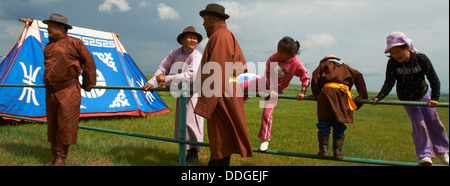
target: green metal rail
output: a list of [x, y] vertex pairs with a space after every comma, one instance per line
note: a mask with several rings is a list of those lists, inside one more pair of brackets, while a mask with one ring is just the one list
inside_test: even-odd
[[[381, 165], [404, 166], [421, 166], [417, 163], [392, 161], [380, 160], [368, 159], [356, 158], [344, 157], [343, 159], [339, 160], [334, 159], [332, 156], [325, 158], [319, 158], [317, 155], [294, 152], [281, 151], [277, 150], [268, 150], [264, 152], [259, 151], [257, 148], [252, 148], [253, 152], [270, 154], [279, 155], [299, 157], [315, 159], [337, 161], [349, 162]], [[122, 131], [107, 129], [85, 126], [79, 125], [79, 128], [82, 129], [100, 132], [122, 135], [143, 138], [156, 140], [175, 143], [184, 144], [190, 144], [192, 145], [209, 147], [209, 143], [192, 141], [163, 137], [149, 135]], [[32, 121], [42, 123], [46, 123], [46, 120], [41, 120], [28, 118], [17, 116], [10, 115], [0, 114], [0, 117], [7, 117], [17, 119]], [[184, 150], [185, 151], [180, 151], [179, 159], [180, 163], [179, 164], [183, 166], [185, 165], [185, 154], [181, 153], [186, 151]], [[444, 165], [433, 164], [433, 166], [446, 166]], [[184, 160], [184, 163], [180, 162]]]
[[[375, 103], [378, 105], [394, 105], [417, 106], [427, 106], [427, 102], [409, 101], [398, 101], [386, 100], [382, 100]], [[114, 89], [135, 90], [143, 90], [143, 87], [138, 87], [118, 86], [95, 86], [92, 88], [97, 89]], [[0, 88], [3, 87], [25, 87], [44, 88], [44, 85], [26, 85], [4, 84], [0, 84]], [[268, 97], [269, 95], [270, 94], [262, 93], [247, 93], [247, 92], [243, 94], [245, 95], [249, 95], [257, 97]], [[171, 91], [170, 88], [151, 87], [149, 91]], [[373, 101], [369, 99], [365, 99], [357, 100], [354, 99], [355, 103], [360, 103], [371, 104], [374, 102]], [[278, 97], [284, 99], [296, 99], [296, 95], [289, 95], [279, 94]], [[449, 107], [449, 103], [438, 103], [437, 107]], [[309, 100], [313, 101], [316, 100], [309, 97], [309, 96], [305, 96], [303, 100]], [[190, 90], [188, 90], [179, 90], [177, 91], [186, 92]]]
[[[415, 106], [427, 106], [428, 103], [426, 102], [410, 101], [399, 101], [385, 100], [381, 100], [376, 103], [376, 105], [396, 105]], [[373, 104], [373, 100], [369, 99], [363, 99], [359, 100], [353, 99], [355, 103]], [[278, 96], [279, 98], [288, 99], [296, 99], [296, 95], [287, 95], [279, 94]], [[268, 97], [269, 95], [270, 94], [260, 93], [256, 93], [256, 97]], [[449, 107], [449, 103], [438, 103], [437, 107]], [[305, 96], [303, 100], [317, 100], [309, 97], [310, 96]], [[255, 95], [255, 93], [245, 93], [246, 95], [248, 94]]]
[[[190, 141], [186, 141], [186, 112], [185, 107], [181, 107], [180, 112], [180, 139], [169, 138], [135, 133], [113, 130], [79, 125], [80, 130], [81, 129], [96, 131], [121, 135], [131, 136], [149, 139], [164, 141], [168, 142], [179, 143], [179, 166], [186, 166], [186, 161], [185, 157], [186, 153], [186, 144], [209, 147], [209, 143]], [[384, 165], [407, 166], [421, 166], [418, 163], [390, 161], [369, 159], [355, 158], [345, 157], [340, 160], [333, 159], [333, 157], [319, 158], [318, 155], [292, 152], [273, 150], [268, 150], [264, 152], [259, 151], [257, 148], [252, 148], [253, 152], [290, 156], [309, 158], [316, 159], [338, 161], [372, 164]], [[393, 101], [385, 101], [381, 100], [377, 104], [397, 105], [426, 106], [426, 102], [415, 102]], [[143, 87], [105, 86], [95, 86], [94, 89], [115, 89], [138, 90], [143, 90]], [[4, 117], [18, 119], [43, 123], [47, 123], [47, 121], [11, 115], [0, 114], [0, 117]], [[0, 87], [28, 87], [43, 88], [43, 85], [6, 85], [2, 84]], [[186, 105], [186, 95], [189, 90], [182, 89], [180, 99], [180, 105]], [[151, 87], [149, 91], [170, 91], [170, 89], [168, 88]], [[277, 97], [285, 99], [296, 99], [296, 96], [292, 95], [283, 95], [281, 94]], [[247, 95], [249, 94], [258, 97], [267, 97], [269, 94], [259, 93], [244, 93]], [[438, 107], [449, 107], [447, 103], [439, 103]], [[372, 100], [360, 100], [357, 102], [372, 103]], [[305, 96], [304, 100], [315, 100], [308, 97], [308, 96]], [[435, 164], [432, 166], [444, 166]]]

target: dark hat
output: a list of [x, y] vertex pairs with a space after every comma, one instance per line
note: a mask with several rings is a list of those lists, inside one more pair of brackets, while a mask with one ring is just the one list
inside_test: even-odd
[[226, 14], [225, 13], [225, 8], [222, 6], [218, 4], [208, 4], [205, 9], [205, 10], [200, 11], [200, 16], [202, 17], [207, 14], [212, 14], [221, 17], [225, 19], [228, 19], [230, 16]]
[[63, 15], [55, 13], [53, 13], [49, 16], [51, 17], [47, 20], [44, 20], [43, 23], [47, 24], [51, 21], [61, 23], [68, 26], [68, 29], [72, 29], [72, 26], [68, 24], [68, 18]]
[[199, 44], [202, 40], [202, 35], [196, 32], [195, 28], [192, 26], [188, 26], [190, 27], [185, 28], [182, 33], [178, 35], [177, 39], [178, 43], [182, 44], [181, 41], [182, 38], [187, 34], [194, 34], [198, 37], [197, 38]]

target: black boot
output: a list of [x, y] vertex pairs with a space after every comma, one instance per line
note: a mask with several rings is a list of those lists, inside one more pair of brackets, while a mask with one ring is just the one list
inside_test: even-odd
[[214, 166], [229, 166], [230, 164], [230, 160], [231, 156], [228, 156], [222, 159], [216, 160], [214, 160]]
[[189, 164], [197, 164], [198, 162], [198, 152], [196, 148], [191, 148], [193, 149], [189, 149], [188, 152], [188, 153], [186, 157], [186, 163]]
[[214, 159], [213, 161], [212, 156], [210, 156], [208, 164], [208, 166], [214, 166]]
[[230, 160], [231, 156], [232, 155], [228, 156], [222, 159], [217, 159], [219, 160], [213, 159], [211, 156], [208, 164], [208, 166], [229, 166], [230, 164]]

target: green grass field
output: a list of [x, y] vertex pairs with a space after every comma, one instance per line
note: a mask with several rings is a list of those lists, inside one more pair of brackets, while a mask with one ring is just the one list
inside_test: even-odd
[[[366, 104], [354, 114], [355, 124], [347, 124], [346, 138], [343, 148], [346, 157], [407, 162], [418, 162], [412, 141], [410, 120], [402, 106], [379, 105], [375, 106]], [[71, 146], [67, 165], [78, 166], [176, 166], [178, 157], [178, 144], [128, 136], [79, 129], [78, 144]], [[316, 101], [300, 101], [280, 99], [273, 115], [273, 131], [269, 149], [312, 154], [317, 154], [318, 146], [316, 134]], [[50, 160], [49, 144], [46, 140], [46, 133], [47, 129], [45, 124], [28, 123], [0, 120], [0, 166], [39, 166]], [[167, 92], [158, 92], [172, 111], [169, 113], [146, 117], [118, 117], [82, 118], [79, 125], [173, 138], [175, 99]], [[370, 165], [354, 163], [313, 159], [259, 153], [255, 153], [253, 158], [242, 158], [238, 155], [232, 155], [231, 166], [349, 166]], [[260, 126], [262, 110], [258, 105], [262, 98], [252, 98], [245, 102], [246, 121], [251, 142], [254, 148], [258, 148], [260, 140], [256, 137]], [[436, 108], [449, 134], [449, 108]], [[204, 147], [199, 156], [199, 165], [203, 166], [208, 164], [210, 152], [208, 147]], [[286, 94], [295, 95], [300, 87], [292, 85], [286, 89]], [[442, 164], [438, 158], [433, 158], [434, 164]], [[208, 140], [205, 120], [205, 143]], [[386, 99], [395, 99], [395, 96], [391, 96]], [[442, 102], [449, 102], [447, 98]], [[374, 93], [368, 97], [374, 97]]]

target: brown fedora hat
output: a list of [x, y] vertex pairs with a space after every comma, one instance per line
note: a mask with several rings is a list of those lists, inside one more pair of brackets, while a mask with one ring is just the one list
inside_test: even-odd
[[72, 26], [68, 24], [68, 18], [63, 15], [55, 13], [53, 13], [49, 16], [51, 17], [47, 20], [44, 20], [43, 23], [48, 24], [50, 21], [55, 22], [61, 23], [68, 26], [68, 29], [72, 29]]
[[182, 33], [178, 35], [177, 39], [178, 43], [182, 44], [181, 41], [182, 38], [187, 34], [194, 34], [198, 37], [197, 38], [199, 44], [202, 40], [202, 35], [196, 32], [195, 28], [192, 26], [188, 26], [190, 27], [185, 28]]
[[207, 14], [212, 14], [221, 17], [225, 19], [228, 19], [230, 16], [226, 14], [225, 13], [225, 8], [222, 6], [218, 4], [214, 4], [208, 4], [205, 9], [199, 12], [200, 16], [202, 17]]

